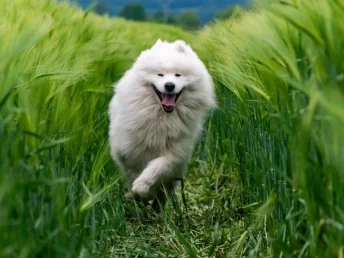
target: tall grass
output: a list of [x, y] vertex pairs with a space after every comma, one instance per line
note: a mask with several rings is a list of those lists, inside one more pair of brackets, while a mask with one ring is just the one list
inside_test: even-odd
[[101, 18], [64, 4], [57, 4], [52, 1], [5, 0], [0, 11], [0, 140], [1, 144], [0, 161], [0, 257], [104, 257], [118, 241], [116, 231], [126, 234], [120, 179], [117, 170], [110, 159], [107, 141], [107, 110], [109, 99], [112, 94], [112, 84], [127, 70], [140, 51], [152, 45], [158, 37], [170, 40], [189, 37], [182, 30], [155, 25], [153, 31], [150, 24], [136, 24], [117, 19]]
[[[344, 138], [341, 131], [344, 126], [343, 88], [344, 80], [344, 23], [340, 22], [344, 14], [344, 6], [341, 0], [326, 1], [318, 0], [273, 2], [260, 4], [257, 9], [232, 20], [218, 22], [196, 35], [190, 35], [176, 28], [146, 23], [137, 23], [97, 16], [66, 4], [36, 0], [4, 0], [0, 14], [0, 257], [268, 257], [343, 257], [344, 192], [343, 188]], [[128, 203], [123, 200], [123, 182], [117, 169], [110, 158], [107, 140], [107, 106], [112, 93], [112, 85], [130, 66], [140, 51], [152, 45], [159, 38], [171, 40], [182, 38], [191, 43], [206, 63], [215, 81], [220, 107], [205, 125], [205, 132], [191, 162], [185, 187], [188, 209], [187, 215], [178, 200], [163, 213], [155, 214], [136, 203]]]
[[[342, 1], [314, 1], [285, 1], [278, 3], [269, 3], [259, 7], [255, 12], [245, 14], [238, 20], [218, 23], [203, 32], [201, 50], [218, 85], [218, 94], [222, 109], [212, 120], [208, 133], [213, 139], [207, 146], [229, 168], [226, 177], [235, 172], [242, 188], [239, 197], [243, 205], [252, 205], [245, 213], [252, 212], [246, 226], [248, 231], [256, 231], [256, 235], [246, 236], [252, 255], [260, 244], [271, 243], [274, 250], [274, 256], [294, 257], [343, 257], [344, 185], [344, 139], [342, 131], [344, 127], [344, 62], [344, 46], [343, 39], [344, 23], [340, 22], [344, 14], [344, 6]], [[226, 186], [227, 181], [223, 175], [222, 184]], [[231, 201], [230, 195], [224, 194], [226, 200]]]

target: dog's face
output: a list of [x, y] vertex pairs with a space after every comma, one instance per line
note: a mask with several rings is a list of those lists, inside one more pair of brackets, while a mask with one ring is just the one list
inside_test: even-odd
[[[152, 48], [143, 52], [137, 60], [134, 66], [137, 70], [145, 88], [155, 95], [156, 100], [161, 106], [166, 113], [171, 113], [180, 105], [187, 104], [188, 100], [198, 98], [202, 98], [203, 94], [210, 94], [209, 98], [213, 98], [213, 93], [211, 79], [203, 64], [189, 46], [184, 41], [177, 41], [172, 43], [164, 42], [158, 40]], [[201, 99], [200, 102], [204, 101]]]

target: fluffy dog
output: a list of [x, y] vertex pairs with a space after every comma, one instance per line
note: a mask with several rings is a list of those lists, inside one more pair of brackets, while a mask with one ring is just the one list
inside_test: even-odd
[[172, 192], [176, 185], [177, 180], [185, 176], [195, 143], [201, 132], [204, 119], [208, 111], [216, 106], [216, 101], [211, 77], [204, 65], [189, 45], [180, 40], [171, 43], [159, 40], [151, 48], [142, 52], [130, 70], [129, 69], [115, 86], [115, 94], [110, 103], [109, 109], [110, 123], [109, 131], [111, 152], [112, 156], [126, 177], [130, 190], [126, 195], [127, 199], [135, 196], [146, 201], [155, 200], [164, 203], [166, 199], [164, 188]]

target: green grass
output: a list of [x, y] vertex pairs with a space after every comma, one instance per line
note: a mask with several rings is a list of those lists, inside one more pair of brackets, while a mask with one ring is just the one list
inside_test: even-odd
[[[344, 190], [343, 186], [344, 138], [342, 132], [344, 117], [343, 73], [344, 67], [342, 60], [344, 53], [343, 38], [344, 24], [338, 22], [344, 13], [344, 7], [342, 1], [286, 1], [282, 4], [266, 4], [258, 11], [245, 15], [238, 20], [219, 23], [203, 32], [203, 51], [211, 72], [218, 83], [220, 102], [224, 111], [213, 118], [212, 123], [216, 130], [210, 130], [209, 134], [215, 139], [222, 139], [211, 153], [217, 152], [217, 156], [229, 159], [224, 162], [227, 167], [233, 166], [229, 174], [237, 171], [242, 189], [240, 195], [243, 205], [259, 203], [247, 212], [252, 212], [247, 228], [257, 230], [255, 235], [246, 237], [247, 243], [254, 250], [258, 244], [271, 243], [274, 256], [294, 257], [343, 257]], [[207, 147], [216, 146], [214, 142]]]
[[[65, 4], [36, 0], [5, 0], [0, 11], [0, 246], [0, 257], [301, 257], [343, 257], [344, 229], [344, 148], [344, 105], [344, 23], [340, 22], [344, 14], [344, 3], [340, 0], [285, 1], [281, 3], [261, 3], [257, 9], [232, 20], [218, 22], [197, 34], [191, 35], [179, 29], [156, 24], [138, 23], [96, 16]], [[112, 83], [119, 79], [140, 52], [154, 43], [157, 38], [172, 40], [182, 38], [191, 44], [205, 62], [215, 81], [220, 107], [205, 124], [205, 132], [195, 151], [185, 184], [188, 209], [186, 214], [179, 192], [174, 209], [171, 204], [163, 214], [156, 214], [139, 204], [126, 202], [122, 197], [125, 191], [120, 173], [110, 158], [107, 139], [107, 107], [112, 94]]]

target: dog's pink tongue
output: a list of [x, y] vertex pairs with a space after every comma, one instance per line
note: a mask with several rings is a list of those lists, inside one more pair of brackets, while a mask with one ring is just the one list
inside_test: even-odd
[[168, 94], [164, 94], [161, 104], [162, 104], [168, 107], [174, 107], [176, 104], [176, 96], [178, 95], [174, 94], [170, 95]]

